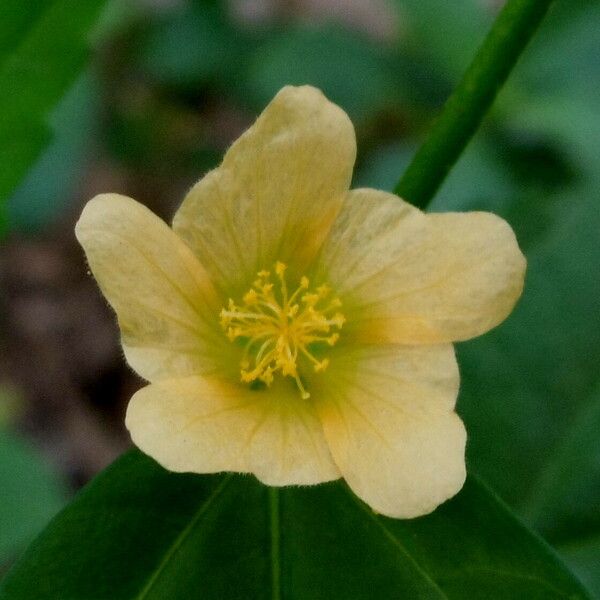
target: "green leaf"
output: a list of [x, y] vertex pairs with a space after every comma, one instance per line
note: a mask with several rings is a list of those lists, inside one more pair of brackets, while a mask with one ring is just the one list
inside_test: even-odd
[[63, 505], [66, 494], [62, 485], [56, 476], [38, 453], [21, 439], [4, 429], [0, 429], [0, 488], [1, 492], [0, 511], [0, 568], [26, 546], [37, 533], [41, 530]]
[[553, 544], [584, 581], [600, 596], [600, 513], [597, 508], [600, 498], [600, 395], [600, 385], [586, 401], [581, 403], [580, 413], [573, 420], [537, 478], [536, 486], [522, 510], [530, 521]]
[[594, 598], [600, 598], [600, 535], [596, 532], [595, 534], [564, 544], [559, 545], [560, 554], [566, 562], [573, 570], [593, 594]]
[[0, 30], [9, 41], [0, 43], [0, 89], [11, 92], [0, 95], [0, 213], [4, 208], [4, 202], [13, 191], [51, 137], [47, 124], [48, 115], [84, 66], [86, 55], [86, 37], [96, 20], [106, 0], [58, 0], [34, 3], [31, 11], [11, 0], [6, 5], [4, 1], [0, 20], [3, 24]]
[[597, 508], [600, 492], [600, 416], [600, 386], [589, 397], [581, 402], [579, 411], [567, 428], [537, 478], [536, 486], [523, 509], [529, 520], [548, 538], [555, 544], [567, 544], [576, 539], [589, 537], [595, 535], [600, 536], [600, 513]]
[[202, 476], [169, 473], [136, 450], [121, 458], [93, 482], [50, 525], [0, 586], [2, 600], [73, 598], [122, 600], [172, 598], [233, 599], [343, 599], [404, 598], [534, 599], [587, 598], [586, 592], [558, 561], [545, 543], [526, 530], [484, 486], [470, 479], [460, 494], [429, 516], [405, 522], [377, 516], [338, 482], [311, 487], [275, 489], [263, 486], [250, 476], [224, 475]]

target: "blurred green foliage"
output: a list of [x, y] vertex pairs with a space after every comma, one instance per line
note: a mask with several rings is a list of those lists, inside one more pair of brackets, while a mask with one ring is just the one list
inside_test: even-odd
[[105, 0], [91, 0], [87, 2], [79, 2], [72, 0], [36, 0], [26, 7], [17, 0], [3, 0], [0, 10], [0, 20], [3, 24], [0, 30], [0, 89], [4, 90], [0, 97], [0, 212], [5, 220], [4, 203], [27, 172], [51, 137], [48, 122], [49, 113], [65, 92], [84, 66], [86, 55], [86, 37], [96, 20]]
[[353, 121], [357, 126], [387, 107], [393, 107], [400, 98], [401, 92], [394, 70], [392, 61], [387, 60], [385, 51], [372, 41], [336, 25], [327, 24], [313, 26], [301, 25], [282, 31], [257, 51], [249, 62], [248, 75], [251, 96], [258, 105], [265, 105], [286, 84], [299, 85], [308, 82], [324, 90], [331, 100], [343, 106]]
[[19, 404], [13, 391], [0, 386], [0, 570], [0, 575], [5, 569], [64, 504], [67, 496], [65, 487], [59, 477], [38, 451], [11, 430], [10, 423]]
[[184, 88], [189, 87], [192, 92], [200, 85], [208, 85], [217, 83], [225, 76], [231, 76], [232, 72], [238, 69], [237, 61], [242, 53], [247, 49], [249, 40], [236, 29], [218, 3], [200, 3], [196, 2], [163, 15], [146, 27], [141, 27], [139, 31], [139, 43], [134, 46], [135, 59], [145, 74], [155, 80], [164, 84]]
[[98, 87], [90, 73], [82, 75], [51, 113], [49, 120], [50, 127], [55, 133], [42, 155], [33, 164], [27, 175], [13, 193], [7, 204], [7, 220], [12, 229], [23, 231], [38, 231], [50, 224], [68, 205], [81, 179], [80, 175], [89, 154], [90, 141], [97, 135], [94, 118], [98, 109], [97, 95]]
[[[600, 280], [598, 276], [600, 215], [600, 62], [598, 58], [599, 4], [591, 0], [559, 0], [505, 88], [490, 115], [434, 200], [430, 210], [491, 210], [510, 220], [528, 257], [529, 267], [525, 294], [514, 315], [495, 332], [457, 347], [463, 377], [458, 409], [469, 427], [469, 467], [480, 475], [553, 544], [600, 599], [600, 392]], [[286, 83], [312, 83], [350, 113], [357, 127], [359, 155], [354, 184], [392, 189], [442, 102], [466, 66], [494, 15], [490, 1], [390, 0], [389, 6], [398, 23], [398, 33], [386, 39], [361, 33], [333, 19], [317, 22], [279, 13], [257, 24], [235, 17], [224, 2], [180, 2], [169, 10], [134, 14], [95, 54], [94, 83], [84, 77], [49, 122], [47, 117], [82, 64], [79, 41], [74, 62], [45, 62], [41, 80], [20, 102], [18, 93], [0, 99], [0, 114], [28, 115], [18, 128], [0, 116], [1, 191], [9, 192], [21, 181], [10, 202], [11, 226], [33, 233], [59, 218], [72, 200], [72, 186], [81, 170], [87, 144], [95, 143], [105, 155], [143, 180], [149, 173], [190, 183], [217, 162], [225, 146], [240, 132], [223, 127], [224, 122], [245, 126], [279, 88]], [[32, 55], [29, 50], [21, 57], [12, 50], [44, 41], [51, 58], [66, 47], [52, 45], [52, 31], [41, 19], [41, 0], [18, 13], [11, 27], [0, 17], [0, 85], [17, 90], [29, 90], [25, 74], [7, 68]], [[23, 181], [24, 175], [47, 140], [48, 122], [56, 132], [56, 139]], [[56, 69], [56, 85], [43, 84]], [[55, 1], [57, 11], [70, 3]], [[14, 152], [6, 142], [18, 139]]]
[[0, 504], [0, 570], [23, 549], [65, 503], [66, 495], [65, 487], [43, 458], [39, 451], [35, 451], [27, 442], [5, 429], [0, 429], [0, 489], [2, 489], [2, 500]]

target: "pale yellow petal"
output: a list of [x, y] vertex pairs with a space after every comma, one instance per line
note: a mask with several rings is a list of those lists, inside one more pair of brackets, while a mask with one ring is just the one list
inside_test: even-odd
[[323, 249], [320, 277], [328, 280], [345, 303], [345, 314], [348, 320], [346, 331], [365, 341], [408, 343], [439, 343], [463, 340], [482, 334], [498, 324], [508, 316], [522, 291], [526, 262], [519, 248], [513, 231], [505, 221], [493, 214], [481, 212], [425, 214], [390, 193], [365, 189], [351, 191]]
[[314, 484], [338, 478], [339, 472], [331, 458], [320, 423], [312, 404], [301, 399], [295, 388], [286, 381], [278, 381], [271, 389], [252, 391], [245, 386], [211, 378], [194, 377], [154, 383], [134, 395], [127, 410], [126, 423], [135, 445], [171, 471], [205, 473], [224, 471], [249, 472], [268, 485]]
[[349, 186], [356, 150], [353, 126], [345, 113], [329, 101], [315, 87], [284, 87], [250, 128], [228, 150], [220, 167], [203, 178], [188, 194], [174, 219], [174, 229], [189, 244], [218, 286], [229, 294], [244, 292], [259, 270], [271, 267], [276, 260], [290, 263], [290, 269], [301, 271], [318, 250], [340, 207], [343, 197]]
[[410, 518], [429, 513], [461, 489], [466, 476], [464, 454], [466, 436], [463, 424], [453, 410], [458, 388], [458, 370], [451, 345], [441, 345], [406, 347], [390, 345], [358, 348], [335, 356], [325, 377], [315, 378], [311, 389], [318, 400], [316, 404], [333, 457], [342, 475], [354, 492], [377, 512], [396, 518]]
[[149, 380], [160, 378], [212, 372], [216, 369], [216, 361], [224, 352], [228, 357], [232, 350], [219, 328], [218, 317], [220, 307], [206, 273], [188, 248], [167, 225], [144, 206], [129, 198], [115, 194], [103, 194], [88, 202], [76, 226], [76, 235], [84, 249], [91, 269], [108, 301], [116, 312], [121, 330], [123, 346], [128, 362], [143, 377]]

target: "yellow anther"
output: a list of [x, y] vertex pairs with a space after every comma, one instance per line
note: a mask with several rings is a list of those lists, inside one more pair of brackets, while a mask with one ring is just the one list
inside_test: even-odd
[[227, 336], [231, 342], [241, 335], [241, 329], [238, 327], [234, 328], [230, 326], [227, 330]]
[[321, 297], [319, 298], [324, 298], [330, 293], [331, 289], [326, 285], [322, 285], [316, 288], [317, 294]]
[[284, 361], [276, 361], [277, 366], [281, 369], [282, 374], [288, 376], [296, 376], [297, 373], [295, 364], [288, 360]]
[[269, 365], [259, 377], [260, 380], [264, 382], [267, 386], [270, 386], [274, 378], [273, 377], [273, 370]]
[[296, 304], [292, 306], [291, 306], [287, 312], [286, 315], [288, 318], [292, 318], [296, 316], [300, 307], [298, 306], [300, 305]]
[[247, 371], [243, 369], [241, 371], [241, 380], [244, 382], [249, 383], [255, 380], [255, 376], [254, 372]]
[[330, 321], [333, 324], [340, 328], [343, 326], [346, 320], [342, 313], [336, 313]]
[[320, 300], [320, 296], [317, 294], [311, 293], [307, 293], [302, 296], [302, 301], [307, 304], [307, 305], [312, 307], [313, 306]]
[[258, 296], [257, 292], [253, 289], [251, 289], [243, 296], [243, 300], [245, 304], [250, 305], [254, 305], [258, 300]]
[[278, 277], [283, 278], [285, 271], [287, 267], [284, 263], [278, 261], [275, 265], [275, 271], [278, 276]]
[[325, 370], [328, 366], [330, 361], [326, 358], [321, 361], [316, 363], [314, 366], [314, 371], [317, 372], [321, 372]]
[[327, 369], [329, 358], [318, 359], [313, 353], [320, 346], [334, 346], [340, 337], [338, 332], [329, 333], [332, 327], [341, 328], [345, 320], [341, 313], [332, 313], [342, 304], [337, 298], [324, 302], [332, 290], [324, 284], [317, 286], [314, 292], [309, 292], [310, 280], [304, 276], [300, 278], [298, 287], [289, 295], [285, 275], [287, 268], [283, 262], [276, 262], [273, 269], [279, 280], [277, 287], [269, 281], [270, 271], [260, 270], [252, 288], [245, 293], [240, 307], [231, 298], [220, 314], [220, 322], [227, 336], [232, 342], [240, 338], [244, 339], [245, 349], [240, 365], [241, 380], [246, 383], [260, 381], [269, 387], [273, 382], [275, 373], [292, 377], [295, 381], [302, 398], [306, 399], [310, 397], [299, 372], [310, 363], [316, 373]]

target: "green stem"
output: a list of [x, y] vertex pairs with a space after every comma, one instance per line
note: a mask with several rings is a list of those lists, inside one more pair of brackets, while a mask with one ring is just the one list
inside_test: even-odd
[[477, 129], [500, 89], [549, 8], [553, 0], [508, 0], [496, 19], [491, 29], [460, 82], [447, 101], [423, 144], [419, 149], [395, 188], [394, 192], [422, 209], [428, 204]]

